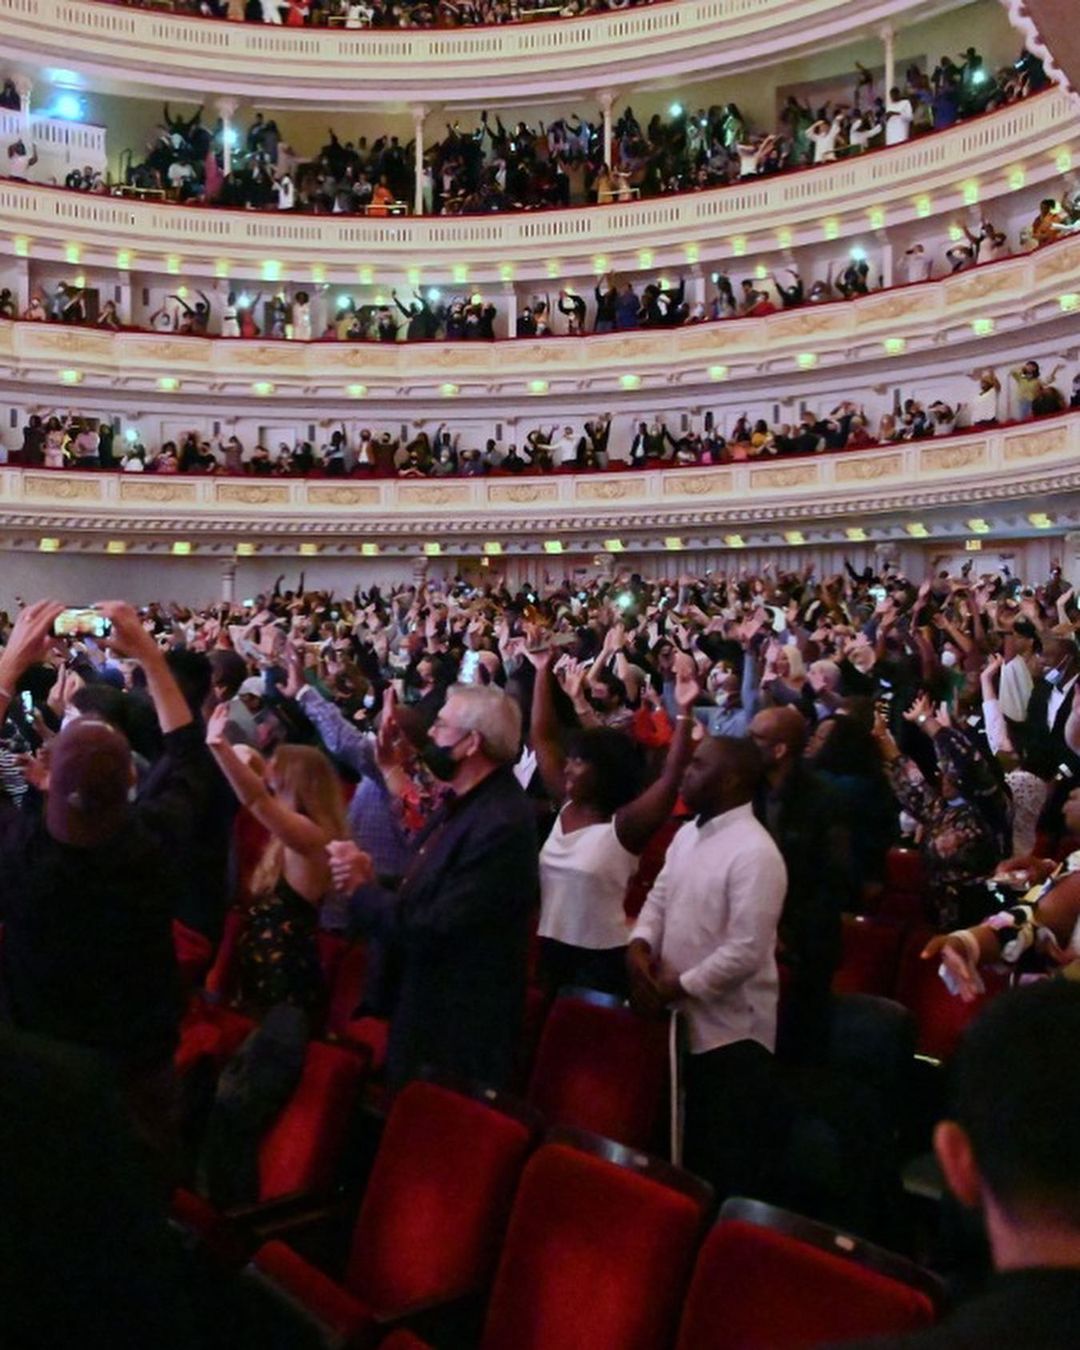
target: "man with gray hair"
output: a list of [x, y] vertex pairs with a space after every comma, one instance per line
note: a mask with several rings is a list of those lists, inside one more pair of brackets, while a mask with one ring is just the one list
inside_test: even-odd
[[538, 850], [532, 810], [511, 769], [520, 752], [521, 714], [518, 705], [498, 687], [453, 685], [434, 722], [422, 758], [429, 769], [452, 789], [452, 795], [415, 838], [400, 888], [393, 892], [377, 885], [370, 857], [350, 842], [331, 843], [328, 848], [336, 887], [348, 894], [355, 931], [381, 941], [394, 982], [387, 1067], [389, 1084], [397, 1089], [424, 1067], [459, 1074], [499, 1087], [509, 1084], [524, 1006], [529, 918], [538, 901]]

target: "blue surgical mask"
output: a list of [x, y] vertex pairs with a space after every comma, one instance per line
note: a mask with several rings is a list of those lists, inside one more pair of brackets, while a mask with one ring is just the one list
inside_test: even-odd
[[1059, 667], [1055, 667], [1046, 671], [1044, 675], [1045, 680], [1053, 686], [1059, 685], [1063, 677], [1063, 670]]

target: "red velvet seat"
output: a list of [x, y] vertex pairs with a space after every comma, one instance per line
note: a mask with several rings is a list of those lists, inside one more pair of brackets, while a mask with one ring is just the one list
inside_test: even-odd
[[934, 1323], [941, 1294], [933, 1278], [908, 1261], [822, 1225], [754, 1201], [733, 1200], [724, 1205], [720, 1219], [702, 1244], [683, 1314], [677, 1350], [798, 1350], [853, 1339], [917, 1331]]
[[[353, 1054], [314, 1042], [308, 1047], [301, 1078], [296, 1090], [260, 1143], [258, 1156], [259, 1190], [257, 1204], [264, 1205], [288, 1196], [325, 1194], [330, 1190], [339, 1167], [365, 1066]], [[228, 1217], [202, 1197], [181, 1189], [172, 1197], [172, 1219], [184, 1229], [197, 1235], [206, 1248], [227, 1264], [239, 1264], [246, 1254], [240, 1234], [231, 1227]], [[221, 1063], [235, 1053], [254, 1026], [251, 1020], [226, 1010], [211, 1009], [206, 1020], [192, 1023], [192, 1035], [205, 1036], [205, 1027], [217, 1027], [220, 1040], [208, 1053]]]
[[181, 1024], [179, 1046], [174, 1059], [174, 1065], [178, 1073], [187, 1073], [201, 1060], [210, 1060], [218, 1071], [237, 1052], [255, 1026], [253, 1019], [233, 1010], [208, 1003], [201, 997], [195, 996], [191, 1001]]
[[278, 1304], [298, 1305], [329, 1334], [362, 1339], [375, 1329], [376, 1318], [399, 1315], [418, 1305], [448, 1301], [481, 1291], [491, 1278], [519, 1175], [536, 1134], [536, 1121], [489, 1090], [466, 1093], [437, 1082], [417, 1081], [406, 1086], [394, 1101], [358, 1216], [343, 1284], [336, 1283], [280, 1242], [267, 1243], [256, 1255], [248, 1277]]
[[586, 1130], [635, 1148], [651, 1148], [666, 1100], [668, 1065], [668, 1031], [666, 1022], [650, 1022], [636, 1016], [614, 996], [577, 989], [556, 999], [548, 1014], [540, 1040], [527, 1097], [551, 1124]]
[[308, 1048], [301, 1078], [296, 1090], [259, 1146], [260, 1201], [265, 1201], [296, 1192], [324, 1193], [331, 1187], [347, 1138], [351, 1117], [365, 1069], [357, 1058], [336, 1047], [314, 1042]]
[[911, 933], [901, 955], [895, 997], [914, 1014], [917, 1028], [916, 1053], [937, 1060], [947, 1060], [953, 1055], [966, 1028], [976, 1018], [988, 1001], [1007, 987], [1007, 976], [998, 970], [984, 969], [982, 973], [986, 989], [986, 993], [969, 1004], [951, 994], [939, 976], [940, 961], [921, 959], [920, 953], [934, 932], [927, 927]]
[[214, 949], [209, 939], [174, 918], [172, 925], [172, 933], [182, 987], [186, 990], [191, 990], [197, 987], [210, 967], [214, 954]]
[[886, 853], [885, 886], [875, 913], [881, 917], [912, 922], [922, 922], [924, 917], [925, 872], [919, 850], [893, 847]]
[[236, 984], [238, 943], [246, 920], [243, 911], [237, 908], [231, 908], [226, 913], [221, 939], [211, 968], [206, 978], [204, 986], [208, 996], [219, 1001], [227, 1000], [234, 992]]
[[904, 929], [902, 925], [888, 920], [844, 914], [842, 930], [843, 953], [840, 965], [833, 976], [832, 991], [838, 994], [858, 993], [889, 997], [893, 994]]
[[662, 1350], [671, 1347], [710, 1196], [709, 1187], [688, 1174], [607, 1142], [557, 1131], [531, 1158], [522, 1176], [489, 1306], [480, 1350]]

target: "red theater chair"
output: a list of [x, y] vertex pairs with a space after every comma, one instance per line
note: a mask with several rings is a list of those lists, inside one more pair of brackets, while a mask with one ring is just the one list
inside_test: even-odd
[[197, 987], [210, 967], [214, 954], [214, 949], [208, 938], [177, 920], [172, 921], [172, 933], [182, 987], [187, 992]]
[[889, 997], [893, 994], [904, 927], [895, 921], [844, 914], [842, 930], [842, 959], [832, 981], [833, 992], [839, 994], [855, 993]]
[[[243, 1207], [245, 1224], [256, 1222], [274, 1202], [327, 1195], [333, 1185], [342, 1156], [364, 1070], [362, 1062], [344, 1050], [314, 1042], [308, 1047], [299, 1085], [259, 1145], [258, 1158], [259, 1193], [255, 1205]], [[240, 1211], [224, 1214], [198, 1195], [180, 1189], [174, 1196], [172, 1210], [174, 1220], [228, 1260], [243, 1259], [243, 1246], [230, 1230], [229, 1219], [238, 1217]]]
[[759, 1202], [735, 1198], [723, 1205], [720, 1219], [702, 1244], [683, 1314], [677, 1350], [800, 1350], [850, 1339], [913, 1332], [934, 1323], [943, 1292], [933, 1277], [908, 1261], [834, 1229]]
[[583, 1129], [635, 1148], [651, 1148], [667, 1095], [668, 1022], [648, 1022], [634, 1015], [617, 997], [588, 990], [571, 990], [554, 1000], [545, 1022], [528, 1091], [528, 1100], [552, 1125]]
[[991, 999], [1007, 987], [1008, 975], [993, 969], [983, 969], [982, 974], [987, 992], [969, 1004], [950, 993], [938, 974], [940, 961], [922, 959], [920, 953], [934, 933], [930, 928], [914, 931], [907, 940], [900, 960], [895, 997], [914, 1014], [917, 1028], [916, 1053], [929, 1059], [945, 1061], [952, 1057], [964, 1032]]
[[538, 1120], [529, 1112], [490, 1089], [462, 1089], [437, 1081], [415, 1081], [404, 1088], [394, 1100], [356, 1223], [343, 1281], [337, 1283], [282, 1242], [269, 1242], [257, 1252], [245, 1276], [263, 1347], [292, 1346], [299, 1322], [314, 1345], [370, 1345], [385, 1322], [436, 1303], [445, 1304], [481, 1293], [489, 1282], [524, 1161], [536, 1137]]
[[[605, 1141], [567, 1131], [555, 1131], [525, 1166], [490, 1301], [479, 1350], [664, 1350], [673, 1345], [679, 1314], [711, 1192], [698, 1178]], [[388, 1350], [420, 1350], [424, 1341], [397, 1333], [384, 1343]]]

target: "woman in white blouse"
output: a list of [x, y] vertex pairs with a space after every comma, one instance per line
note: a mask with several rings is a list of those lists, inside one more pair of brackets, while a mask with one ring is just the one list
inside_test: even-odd
[[693, 747], [693, 704], [700, 694], [692, 659], [682, 654], [676, 662], [677, 725], [660, 777], [642, 792], [642, 762], [639, 748], [628, 734], [607, 728], [577, 729], [564, 744], [554, 707], [551, 647], [526, 653], [536, 669], [531, 720], [531, 740], [544, 786], [560, 809], [556, 822], [540, 853], [541, 911], [539, 928], [542, 978], [551, 990], [572, 984], [626, 995], [628, 988], [624, 956], [631, 925], [624, 911], [624, 895], [648, 841], [669, 817], [675, 805], [679, 784]]

